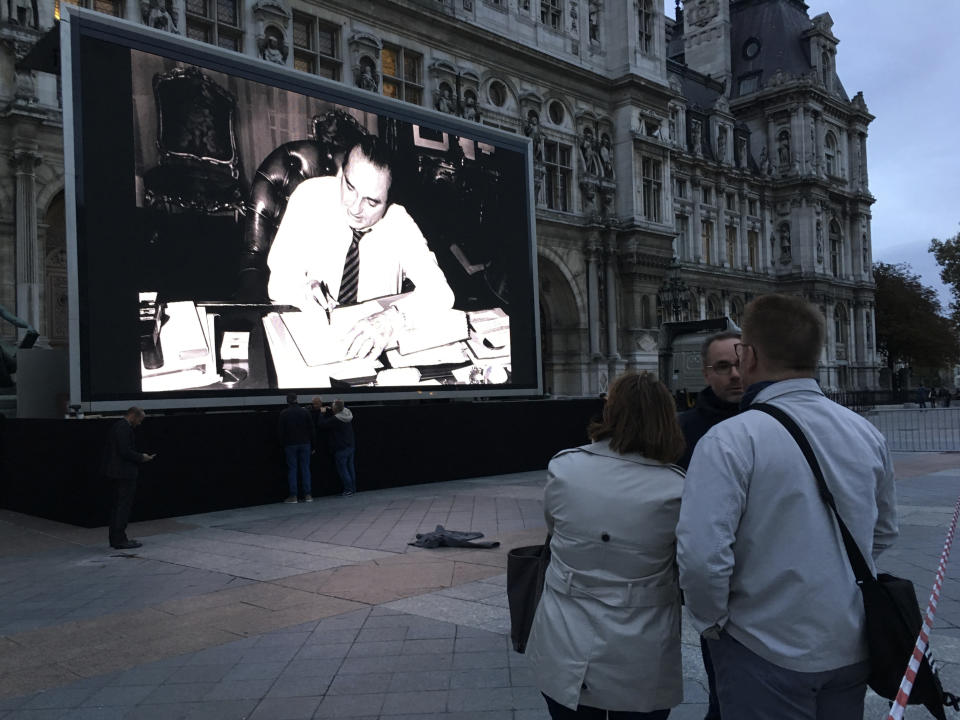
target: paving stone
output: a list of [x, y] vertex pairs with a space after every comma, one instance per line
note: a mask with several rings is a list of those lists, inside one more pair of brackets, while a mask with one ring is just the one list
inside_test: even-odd
[[322, 696], [304, 696], [287, 698], [269, 697], [262, 700], [257, 706], [249, 717], [249, 720], [310, 720], [322, 700]]
[[315, 718], [338, 718], [347, 717], [378, 716], [382, 706], [384, 697], [384, 693], [376, 693], [372, 694], [348, 695], [327, 695], [321, 702], [315, 714]]

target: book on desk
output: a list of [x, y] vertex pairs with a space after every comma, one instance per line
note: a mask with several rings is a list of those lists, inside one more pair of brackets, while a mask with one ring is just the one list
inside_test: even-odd
[[[141, 389], [145, 392], [156, 392], [204, 387], [221, 381], [221, 377], [217, 370], [217, 361], [214, 343], [214, 329], [215, 315], [207, 312], [205, 307], [199, 307], [192, 301], [177, 301], [158, 306], [158, 329], [152, 354], [147, 348], [141, 347]], [[158, 355], [162, 358], [159, 365], [155, 362], [147, 362]], [[147, 296], [152, 294], [141, 292], [141, 302]]]
[[320, 311], [268, 313], [264, 318], [264, 326], [280, 387], [326, 387], [341, 383], [352, 385], [409, 385], [441, 384], [441, 376], [458, 383], [482, 382], [483, 373], [453, 371], [480, 365], [484, 370], [492, 363], [499, 366], [510, 366], [509, 318], [500, 308], [470, 313], [454, 309], [445, 309], [420, 317], [417, 325], [406, 325], [397, 332], [394, 343], [385, 351], [386, 365], [378, 359], [344, 360], [352, 333], [357, 323], [388, 307], [397, 298], [385, 298], [348, 306], [335, 307], [328, 315]]

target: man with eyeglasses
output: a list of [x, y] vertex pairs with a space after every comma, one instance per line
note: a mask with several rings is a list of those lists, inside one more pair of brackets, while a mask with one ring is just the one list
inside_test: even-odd
[[[705, 339], [701, 347], [702, 370], [707, 386], [698, 394], [695, 407], [680, 414], [678, 418], [686, 443], [684, 454], [677, 462], [686, 471], [698, 441], [715, 425], [736, 415], [740, 410], [739, 402], [743, 394], [743, 386], [739, 372], [739, 363], [734, 346], [741, 340], [741, 333], [734, 331], [724, 331], [710, 335]], [[721, 720], [721, 715], [716, 691], [715, 676], [706, 640], [701, 637], [701, 653], [708, 680], [708, 708], [703, 720]]]
[[701, 347], [702, 371], [707, 386], [698, 394], [695, 408], [681, 413], [678, 417], [687, 446], [684, 455], [677, 463], [686, 470], [697, 442], [714, 425], [739, 413], [739, 403], [744, 390], [739, 371], [739, 362], [733, 346], [742, 339], [740, 333], [732, 330], [713, 334], [706, 338]]
[[792, 417], [810, 442], [839, 511], [869, 565], [898, 535], [893, 466], [883, 437], [872, 424], [850, 410], [828, 400], [815, 380], [825, 334], [823, 313], [800, 296], [770, 294], [756, 298], [745, 308], [742, 341], [735, 344], [744, 391], [742, 413], [711, 428], [697, 443], [686, 478], [677, 533], [678, 566], [692, 625], [708, 640], [722, 715], [739, 720], [801, 720], [861, 718], [869, 669], [863, 602], [833, 515], [820, 496], [815, 479], [796, 441], [775, 418], [749, 407], [756, 402], [774, 405]]

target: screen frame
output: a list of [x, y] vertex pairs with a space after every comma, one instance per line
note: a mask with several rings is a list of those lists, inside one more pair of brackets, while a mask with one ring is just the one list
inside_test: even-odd
[[516, 352], [534, 352], [534, 382], [521, 385], [470, 385], [374, 390], [366, 389], [360, 393], [326, 387], [297, 395], [302, 401], [314, 395], [341, 395], [353, 402], [411, 400], [530, 397], [543, 395], [533, 156], [533, 144], [529, 138], [322, 78], [159, 30], [67, 5], [60, 22], [68, 284], [70, 405], [87, 412], [123, 410], [133, 404], [149, 409], [238, 408], [273, 405], [285, 401], [286, 389], [270, 389], [267, 393], [247, 394], [240, 390], [224, 390], [215, 395], [198, 396], [187, 390], [158, 394], [137, 389], [120, 399], [98, 399], [84, 372], [84, 362], [92, 362], [87, 333], [83, 331], [80, 244], [78, 240], [78, 185], [82, 186], [83, 152], [82, 84], [80, 80], [80, 38], [85, 36], [218, 72], [365, 111], [389, 116], [416, 126], [423, 124], [522, 154], [526, 177], [521, 179], [525, 192], [528, 278], [517, 278], [531, 283], [530, 297], [532, 337], [523, 339]]

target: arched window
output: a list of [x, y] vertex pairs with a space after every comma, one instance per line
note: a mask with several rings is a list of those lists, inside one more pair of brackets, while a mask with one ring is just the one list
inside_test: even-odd
[[830, 221], [829, 231], [830, 253], [830, 265], [832, 276], [839, 277], [842, 273], [843, 268], [842, 245], [842, 237], [839, 223], [835, 219]]
[[837, 161], [837, 142], [833, 132], [827, 132], [825, 139], [825, 163], [827, 175], [834, 176], [839, 174], [839, 169]]
[[831, 72], [830, 54], [824, 50], [821, 55], [821, 65], [820, 69], [821, 73], [821, 82], [824, 87], [829, 90], [831, 86], [830, 80]]
[[707, 318], [710, 319], [723, 318], [723, 307], [719, 298], [715, 295], [709, 295], [707, 302]]
[[737, 297], [732, 297], [730, 305], [730, 318], [738, 327], [742, 325], [743, 305], [743, 301]]

